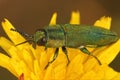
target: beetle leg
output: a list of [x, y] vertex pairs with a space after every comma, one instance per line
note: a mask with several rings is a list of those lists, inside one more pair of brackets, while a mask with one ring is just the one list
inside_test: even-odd
[[53, 58], [53, 60], [49, 62], [48, 63], [45, 67], [46, 70], [47, 68], [51, 63], [55, 61], [58, 55], [59, 48], [56, 48]]
[[69, 57], [68, 58], [68, 53], [66, 47], [62, 47], [62, 51], [64, 52], [66, 56], [68, 61], [67, 66], [70, 62]]
[[94, 57], [98, 62], [101, 66], [101, 63], [99, 59], [94, 55], [87, 50], [88, 49], [84, 47], [86, 46], [80, 46], [79, 48], [82, 52]]

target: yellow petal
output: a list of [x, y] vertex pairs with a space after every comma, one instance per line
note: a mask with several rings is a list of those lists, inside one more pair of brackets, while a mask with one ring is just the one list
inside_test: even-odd
[[34, 73], [36, 76], [36, 80], [43, 80], [43, 74], [44, 76], [43, 72], [43, 69], [41, 70], [38, 60], [35, 60], [34, 63]]
[[94, 26], [98, 26], [108, 29], [110, 29], [111, 25], [111, 19], [112, 21], [111, 17], [106, 17], [104, 16], [99, 19], [101, 20], [97, 20], [94, 24]]
[[55, 80], [62, 80], [66, 77], [63, 75], [66, 75], [66, 71], [67, 63], [67, 59], [61, 48], [59, 48], [59, 51], [58, 56], [54, 63], [53, 64], [53, 70], [54, 68], [53, 72], [55, 76]]
[[49, 65], [49, 66], [46, 71], [44, 77], [44, 79], [42, 80], [54, 80], [54, 74], [53, 70], [52, 65]]
[[3, 37], [0, 37], [0, 47], [5, 50], [8, 54], [9, 55], [11, 56], [8, 51], [11, 47], [12, 46], [14, 45], [7, 39]]
[[41, 54], [40, 57], [40, 68], [43, 69], [44, 69], [48, 62], [48, 57], [45, 51], [40, 53]]
[[60, 63], [54, 68], [53, 72], [55, 76], [55, 80], [63, 80], [65, 78], [66, 72], [66, 64], [64, 63]]
[[120, 73], [119, 73], [112, 79], [110, 80], [119, 80], [120, 78]]
[[23, 80], [45, 80], [43, 79], [39, 79], [39, 75], [34, 74], [34, 72], [31, 72], [30, 75], [30, 77], [25, 77], [27, 78]]
[[79, 11], [73, 11], [71, 16], [70, 23], [71, 24], [80, 24], [80, 15]]
[[55, 12], [52, 17], [50, 21], [49, 25], [55, 25], [56, 24], [57, 14], [56, 12]]
[[[79, 53], [77, 56], [75, 56], [73, 60], [72, 60], [67, 68], [66, 79], [69, 80], [76, 80], [76, 78], [80, 77], [80, 76], [83, 72], [83, 64], [81, 63], [82, 61], [82, 57]], [[74, 54], [74, 53], [73, 52], [73, 54]]]
[[[85, 72], [84, 73], [81, 79], [82, 80], [114, 80], [111, 78], [113, 78], [118, 75], [118, 72], [115, 71], [107, 65], [105, 64], [100, 66], [99, 66], [96, 68], [92, 68], [92, 69]], [[91, 63], [91, 65], [92, 65], [92, 64]]]
[[17, 51], [19, 50], [15, 47], [14, 46], [10, 41], [3, 37], [0, 37], [0, 43], [1, 41], [0, 46], [1, 47], [7, 52], [7, 53], [10, 57], [14, 58], [19, 59], [19, 54], [15, 51]]
[[81, 77], [81, 80], [95, 80], [95, 78], [93, 78], [97, 75], [96, 74], [94, 71], [90, 71], [86, 73]]
[[0, 54], [0, 66], [1, 66], [7, 69], [13, 74], [16, 76], [17, 76], [17, 74], [14, 68], [12, 67], [11, 62], [11, 58], [10, 58], [7, 56], [1, 53]]
[[25, 62], [28, 67], [29, 65], [30, 70], [33, 70], [33, 66], [34, 58], [33, 54], [28, 50], [27, 49], [23, 49], [21, 52], [20, 50], [21, 54], [20, 52], [20, 57], [23, 61], [24, 59], [24, 63]]
[[24, 77], [26, 78], [31, 75], [28, 74], [31, 72], [31, 71], [29, 67], [23, 60], [18, 60], [20, 61], [13, 59], [11, 59], [11, 64], [12, 66], [15, 70], [17, 74], [17, 78], [18, 77], [23, 73], [26, 75]]
[[101, 67], [103, 68], [102, 69], [105, 71], [104, 76], [104, 80], [112, 80], [112, 78], [113, 78], [119, 73], [113, 70], [113, 69], [106, 65], [105, 65]]
[[113, 60], [114, 58], [115, 60], [115, 56], [116, 57], [120, 50], [120, 38], [117, 42], [109, 46], [107, 46], [102, 52], [102, 50], [101, 48], [100, 56], [98, 56], [98, 57], [102, 63], [103, 64], [108, 64], [112, 62]]
[[20, 43], [24, 41], [26, 40], [17, 32], [12, 31], [10, 30], [11, 28], [15, 29], [13, 25], [6, 19], [4, 19], [3, 23], [2, 21], [2, 26], [4, 30], [10, 39], [16, 44]]

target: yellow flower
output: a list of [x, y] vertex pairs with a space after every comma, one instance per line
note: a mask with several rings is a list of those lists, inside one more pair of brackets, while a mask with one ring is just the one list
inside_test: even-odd
[[[4, 37], [0, 37], [0, 47], [1, 47], [7, 52], [9, 56], [7, 56], [2, 53], [0, 53], [0, 65], [8, 70], [14, 75], [21, 80], [119, 80], [120, 78], [120, 73], [117, 72], [108, 66], [109, 62], [110, 64], [116, 56], [120, 50], [119, 48], [120, 46], [120, 40], [113, 44], [99, 48], [92, 49], [88, 49], [93, 52], [92, 53], [98, 57], [98, 58], [102, 63], [102, 65], [99, 65], [96, 60], [96, 59], [83, 53], [76, 49], [67, 48], [69, 54], [68, 55], [70, 59], [70, 63], [67, 67], [67, 61], [66, 57], [60, 48], [58, 57], [57, 58], [53, 63], [49, 65], [47, 69], [44, 69], [48, 62], [49, 61], [51, 61], [55, 50], [54, 48], [50, 48], [45, 51], [43, 46], [37, 46], [37, 48], [35, 49], [28, 43], [23, 44], [16, 46], [15, 45], [24, 41], [26, 40], [18, 33], [13, 31], [10, 31], [11, 28], [14, 28], [12, 24], [6, 19], [5, 20], [2, 24], [4, 30], [10, 39], [11, 40], [9, 40]], [[94, 25], [103, 27], [109, 29], [110, 27], [111, 22], [111, 18], [109, 17], [102, 17], [101, 19], [96, 21]], [[73, 12], [71, 18], [70, 23], [73, 24], [80, 24], [80, 15], [78, 11], [77, 12]], [[55, 13], [52, 18], [49, 25], [56, 24], [57, 13]]]

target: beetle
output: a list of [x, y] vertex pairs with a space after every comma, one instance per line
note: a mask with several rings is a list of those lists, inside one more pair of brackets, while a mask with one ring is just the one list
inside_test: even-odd
[[89, 51], [88, 50], [86, 47], [94, 47], [94, 48], [108, 45], [113, 43], [117, 41], [118, 39], [118, 37], [116, 33], [104, 28], [97, 26], [82, 25], [72, 24], [55, 24], [57, 25], [52, 25], [46, 26], [42, 29], [38, 29], [33, 35], [29, 35], [16, 29], [12, 29], [10, 30], [15, 31], [23, 35], [24, 36], [29, 38], [30, 39], [26, 41], [19, 44], [16, 45], [18, 45], [31, 41], [33, 42], [33, 47], [36, 48], [36, 45], [43, 46], [45, 46], [45, 48], [52, 48], [50, 47], [56, 48], [53, 58], [53, 60], [49, 62], [48, 63], [45, 68], [46, 69], [49, 65], [50, 63], [54, 62], [58, 55], [59, 47], [62, 47], [62, 50], [65, 54], [67, 58], [68, 62], [68, 64], [70, 63], [69, 56], [68, 58], [68, 53], [66, 47], [79, 49], [80, 50], [84, 53], [94, 57], [98, 62], [101, 66], [101, 64], [100, 60]]

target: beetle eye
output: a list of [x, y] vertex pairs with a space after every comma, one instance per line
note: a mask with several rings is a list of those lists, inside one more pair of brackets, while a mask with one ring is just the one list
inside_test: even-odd
[[40, 40], [44, 43], [47, 41], [45, 37]]
[[48, 40], [44, 37], [36, 42], [38, 43], [36, 44], [40, 45], [44, 45], [47, 41]]

